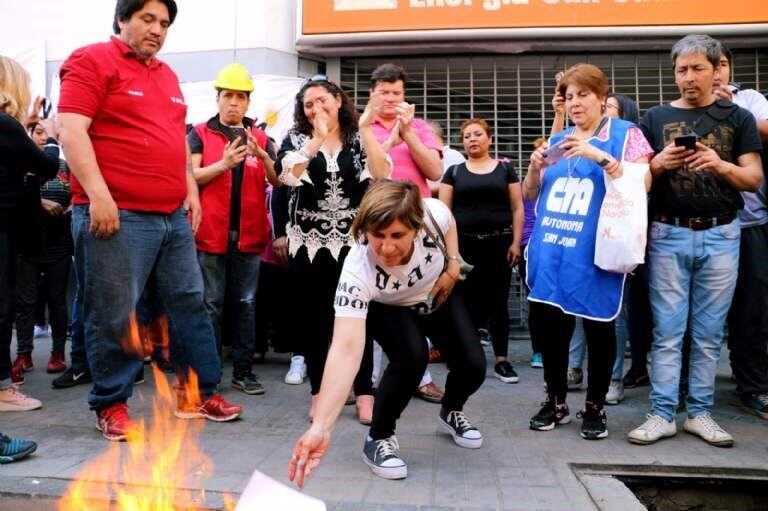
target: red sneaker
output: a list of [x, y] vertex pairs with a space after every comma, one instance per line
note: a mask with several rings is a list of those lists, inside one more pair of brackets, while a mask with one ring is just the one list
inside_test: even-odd
[[31, 358], [31, 353], [25, 353], [21, 354], [18, 354], [16, 359], [13, 364], [14, 367], [19, 367], [21, 371], [26, 372], [33, 370], [33, 362]]
[[102, 433], [105, 439], [112, 441], [125, 441], [128, 431], [131, 425], [131, 420], [128, 413], [128, 408], [126, 403], [117, 403], [97, 412], [97, 422], [96, 426]]
[[219, 394], [215, 394], [198, 406], [180, 404], [174, 413], [176, 417], [183, 419], [205, 418], [212, 421], [221, 422], [231, 421], [237, 418], [241, 415], [243, 410], [242, 406], [232, 404], [228, 402]]
[[66, 368], [65, 357], [63, 352], [52, 352], [47, 365], [47, 372], [48, 374], [65, 372]]
[[14, 363], [14, 364], [11, 368], [11, 380], [13, 384], [20, 385], [24, 384], [25, 380], [21, 366]]

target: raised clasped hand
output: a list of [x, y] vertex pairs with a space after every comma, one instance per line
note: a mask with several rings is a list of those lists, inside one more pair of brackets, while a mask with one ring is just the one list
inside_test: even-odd
[[256, 157], [263, 160], [269, 156], [267, 152], [260, 146], [257, 139], [249, 132], [247, 134], [248, 139], [247, 146], [247, 155], [249, 156]]
[[400, 136], [402, 137], [410, 130], [415, 114], [415, 105], [406, 102], [402, 102], [395, 106], [397, 113], [397, 118], [399, 125]]
[[379, 113], [382, 105], [382, 98], [377, 93], [372, 93], [364, 110], [359, 119], [359, 128], [366, 128], [371, 126], [374, 120]]
[[328, 135], [329, 131], [328, 124], [328, 115], [322, 108], [316, 107], [313, 118], [312, 122], [313, 128], [313, 136], [324, 140]]
[[728, 83], [722, 83], [713, 88], [713, 94], [719, 99], [723, 99], [729, 101], [733, 101], [733, 93]]
[[553, 109], [553, 111], [557, 114], [563, 115], [565, 111], [565, 98], [556, 89], [555, 93], [552, 98], [551, 102]]

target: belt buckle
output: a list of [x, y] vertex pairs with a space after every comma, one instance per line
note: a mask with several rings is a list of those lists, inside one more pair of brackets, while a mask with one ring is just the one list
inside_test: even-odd
[[711, 220], [703, 218], [693, 218], [689, 220], [689, 228], [696, 231], [708, 229], [711, 225]]

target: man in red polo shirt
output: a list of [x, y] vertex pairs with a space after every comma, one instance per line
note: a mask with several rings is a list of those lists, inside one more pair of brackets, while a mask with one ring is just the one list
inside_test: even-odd
[[82, 317], [84, 322], [86, 350], [94, 385], [87, 401], [97, 415], [97, 426], [108, 440], [124, 440], [130, 425], [126, 402], [132, 393], [132, 384], [141, 367], [143, 354], [125, 347], [129, 331], [129, 319], [151, 273], [177, 343], [170, 349], [181, 381], [188, 368], [196, 373], [201, 399], [196, 403], [181, 391], [176, 416], [182, 418], [204, 417], [216, 421], [233, 420], [242, 413], [242, 408], [226, 402], [215, 390], [222, 375], [212, 327], [203, 305], [203, 284], [195, 252], [193, 233], [200, 221], [201, 212], [196, 183], [188, 167], [185, 140], [186, 108], [175, 72], [155, 58], [178, 11], [174, 0], [117, 0], [113, 29], [118, 37], [74, 51], [61, 68], [61, 95], [59, 105], [60, 136], [72, 171], [73, 217], [72, 226], [75, 243], [76, 274], [83, 294]]
[[[187, 138], [190, 149], [194, 176], [200, 189], [203, 218], [195, 237], [204, 284], [205, 305], [219, 341], [228, 334], [231, 341], [233, 369], [232, 386], [247, 394], [264, 394], [264, 387], [252, 370], [256, 331], [255, 297], [259, 278], [260, 255], [270, 239], [270, 227], [266, 204], [266, 179], [276, 186], [280, 184], [273, 167], [274, 148], [263, 131], [255, 127], [253, 120], [245, 116], [254, 86], [249, 72], [243, 65], [233, 62], [219, 71], [215, 84], [218, 114], [190, 131]], [[222, 322], [225, 306], [231, 311], [229, 329]]]

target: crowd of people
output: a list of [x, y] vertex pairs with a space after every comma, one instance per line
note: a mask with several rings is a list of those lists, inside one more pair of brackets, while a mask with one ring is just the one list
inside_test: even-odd
[[[567, 391], [583, 384], [583, 359], [588, 359], [586, 397], [580, 412], [582, 438], [596, 440], [608, 437], [606, 406], [622, 402], [625, 387], [651, 385], [649, 415], [627, 435], [630, 442], [646, 445], [676, 434], [677, 409], [685, 407], [684, 430], [715, 446], [732, 446], [735, 439], [711, 418], [716, 370], [726, 331], [739, 407], [768, 421], [768, 275], [760, 257], [768, 250], [768, 215], [760, 152], [768, 140], [768, 99], [730, 83], [734, 56], [718, 41], [702, 34], [683, 37], [671, 50], [671, 64], [680, 98], [641, 114], [631, 98], [613, 94], [606, 74], [593, 64], [576, 64], [558, 75], [553, 101], [553, 128], [537, 142], [522, 173], [508, 159], [494, 158], [492, 121], [477, 117], [464, 120], [459, 129], [464, 155], [444, 144], [440, 125], [417, 117], [405, 97], [408, 74], [398, 64], [383, 64], [372, 72], [368, 103], [360, 113], [342, 88], [324, 74], [308, 78], [295, 96], [294, 126], [281, 141], [274, 141], [247, 113], [254, 87], [249, 71], [237, 62], [221, 69], [214, 83], [211, 119], [186, 129], [186, 108], [175, 72], [156, 56], [178, 11], [174, 0], [117, 0], [112, 39], [76, 50], [61, 66], [61, 96], [55, 113], [30, 98], [28, 73], [12, 59], [0, 56], [0, 412], [35, 410], [43, 404], [20, 390], [32, 363], [36, 309], [47, 306], [53, 348], [46, 368], [56, 390], [92, 383], [87, 402], [105, 439], [124, 441], [133, 423], [127, 405], [147, 359], [176, 375], [177, 418], [232, 421], [244, 411], [220, 395], [223, 359], [232, 359], [232, 388], [251, 396], [270, 391], [253, 369], [271, 345], [292, 354], [286, 384], [309, 382], [308, 417], [312, 424], [295, 446], [288, 473], [300, 484], [319, 465], [344, 402], [356, 404], [358, 421], [370, 427], [363, 441], [363, 460], [380, 478], [401, 479], [408, 475], [395, 433], [397, 421], [413, 395], [440, 404], [437, 423], [461, 448], [481, 448], [484, 436], [464, 412], [464, 405], [484, 384], [487, 363], [481, 337], [491, 338], [494, 377], [512, 385], [520, 380], [509, 359], [509, 287], [516, 267], [527, 291], [533, 368], [542, 368], [547, 397], [530, 419], [530, 429], [545, 432], [571, 421]], [[599, 216], [609, 183], [640, 171], [648, 201], [647, 259], [630, 274], [602, 269], [594, 263]], [[15, 461], [35, 451], [36, 443], [0, 434], [0, 463]], [[443, 359], [449, 368], [444, 390], [432, 381], [428, 361]], [[149, 341], [138, 351], [125, 342], [135, 317]], [[624, 373], [624, 352], [629, 344], [633, 364]], [[15, 324], [17, 357], [11, 362], [10, 348]], [[71, 338], [68, 367], [64, 350], [67, 337]]]

